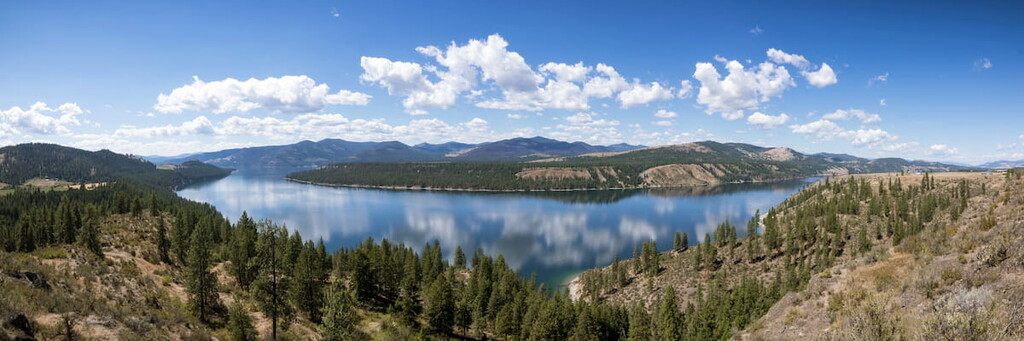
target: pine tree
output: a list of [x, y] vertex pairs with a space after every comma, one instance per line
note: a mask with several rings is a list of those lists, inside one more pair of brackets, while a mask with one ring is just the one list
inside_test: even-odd
[[258, 339], [258, 334], [247, 311], [242, 303], [237, 301], [231, 306], [226, 327], [231, 340], [238, 341], [254, 341]]
[[658, 318], [657, 327], [658, 333], [657, 340], [672, 341], [682, 340], [684, 332], [682, 316], [678, 308], [676, 293], [674, 287], [669, 286], [666, 290], [665, 294], [662, 298], [657, 314]]
[[156, 240], [159, 259], [160, 257], [161, 262], [170, 264], [171, 260], [169, 256], [170, 242], [167, 237], [166, 224], [162, 217], [157, 217], [157, 233]]
[[454, 313], [455, 303], [451, 284], [444, 273], [440, 273], [430, 286], [426, 294], [426, 308], [424, 313], [428, 328], [433, 332], [438, 334], [447, 335], [451, 333], [454, 323]]
[[285, 267], [286, 257], [284, 248], [288, 241], [288, 234], [287, 230], [271, 222], [261, 222], [259, 235], [256, 245], [259, 274], [250, 287], [261, 311], [271, 320], [272, 339], [277, 339], [279, 324], [288, 325], [294, 312], [287, 298], [287, 290], [290, 285], [286, 275], [287, 271]]
[[186, 272], [186, 290], [189, 295], [189, 308], [203, 322], [207, 322], [209, 316], [220, 302], [217, 292], [217, 278], [210, 270], [213, 264], [210, 252], [210, 232], [208, 226], [200, 226], [191, 235]]
[[589, 306], [584, 305], [580, 310], [577, 318], [576, 323], [571, 332], [569, 338], [570, 341], [599, 341], [600, 338], [597, 332], [598, 326], [594, 320], [592, 320]]
[[323, 302], [323, 289], [326, 278], [326, 274], [323, 267], [320, 263], [321, 259], [317, 254], [312, 242], [308, 242], [300, 252], [300, 254], [294, 266], [291, 292], [290, 293], [295, 306], [301, 311], [305, 313], [310, 320], [318, 323], [320, 320], [321, 309]]
[[633, 341], [647, 341], [653, 339], [650, 316], [645, 309], [642, 304], [638, 302], [630, 310], [628, 319], [629, 325], [628, 340]]
[[340, 281], [334, 281], [328, 288], [325, 299], [326, 303], [323, 312], [323, 320], [321, 333], [325, 341], [335, 341], [348, 340], [351, 335], [358, 320], [354, 305], [355, 305], [351, 292], [345, 289], [344, 284]]
[[97, 221], [99, 219], [90, 207], [88, 213], [84, 219], [82, 224], [77, 233], [76, 242], [81, 246], [97, 255], [102, 257], [103, 255], [101, 244], [99, 238], [99, 233], [97, 225]]
[[454, 267], [458, 269], [465, 269], [466, 263], [466, 259], [462, 249], [461, 250], [461, 246], [457, 246], [454, 257]]
[[248, 216], [247, 212], [243, 212], [233, 230], [233, 235], [230, 239], [229, 250], [231, 263], [229, 269], [243, 289], [248, 289], [258, 272], [257, 265], [254, 259], [256, 256], [256, 250], [255, 245], [258, 238], [257, 224]]

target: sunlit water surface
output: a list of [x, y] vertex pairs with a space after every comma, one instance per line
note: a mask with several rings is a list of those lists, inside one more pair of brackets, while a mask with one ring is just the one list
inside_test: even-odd
[[675, 231], [688, 232], [692, 245], [726, 219], [736, 224], [741, 235], [745, 232], [745, 223], [756, 210], [766, 211], [809, 183], [811, 179], [762, 184], [733, 184], [721, 186], [677, 189], [556, 192], [540, 193], [486, 193], [403, 191], [327, 187], [294, 183], [282, 180], [285, 170], [255, 172], [237, 172], [222, 179], [185, 188], [178, 192], [182, 197], [212, 204], [234, 222], [245, 210], [256, 219], [269, 219], [297, 230], [308, 240], [322, 238], [330, 250], [354, 246], [370, 237], [400, 242], [420, 250], [425, 243], [439, 240], [446, 256], [450, 258], [457, 244], [470, 255], [478, 246], [491, 255], [503, 254], [509, 266], [526, 276], [534, 272], [541, 283], [558, 286], [580, 270], [611, 264], [615, 256], [629, 258], [635, 245], [646, 240], [657, 240], [660, 250], [670, 249]]

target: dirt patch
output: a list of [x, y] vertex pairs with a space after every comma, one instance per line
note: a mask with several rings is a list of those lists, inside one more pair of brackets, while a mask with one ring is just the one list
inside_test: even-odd
[[535, 180], [553, 180], [576, 179], [592, 179], [591, 172], [587, 169], [560, 167], [539, 167], [537, 168], [526, 168], [516, 174], [516, 177], [520, 179]]
[[797, 159], [797, 155], [792, 149], [779, 147], [781, 148], [774, 148], [760, 153], [760, 156], [765, 159], [773, 161], [791, 161]]
[[640, 175], [645, 185], [652, 187], [685, 186], [700, 186], [717, 184], [721, 183], [720, 176], [724, 175], [724, 171], [714, 165], [678, 164], [671, 164], [651, 168], [644, 171]]

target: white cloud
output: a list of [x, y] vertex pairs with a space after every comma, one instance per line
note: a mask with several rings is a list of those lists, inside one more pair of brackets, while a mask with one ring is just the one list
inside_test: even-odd
[[808, 81], [811, 85], [819, 88], [834, 84], [838, 82], [836, 75], [830, 66], [826, 63], [822, 63], [821, 67], [816, 71], [812, 72], [808, 71], [802, 71], [801, 73]]
[[330, 15], [335, 18], [339, 18], [340, 17], [340, 13], [339, 12], [336, 8], [332, 8]]
[[10, 135], [20, 135], [28, 133], [34, 133], [50, 135], [55, 134], [67, 135], [71, 133], [71, 127], [81, 126], [84, 120], [79, 120], [78, 116], [86, 112], [75, 103], [65, 103], [56, 108], [52, 108], [43, 102], [36, 102], [26, 109], [16, 106], [6, 110], [0, 110], [0, 137], [6, 137]]
[[895, 143], [898, 137], [880, 129], [868, 129], [846, 130], [830, 120], [823, 119], [817, 121], [801, 125], [793, 125], [789, 127], [793, 133], [814, 135], [820, 140], [828, 141], [837, 138], [848, 140], [853, 146], [865, 146], [887, 150], [892, 150], [907, 145]]
[[867, 86], [870, 87], [874, 85], [876, 83], [882, 83], [887, 82], [889, 76], [889, 72], [886, 72], [886, 73], [876, 76], [868, 80]]
[[654, 113], [654, 116], [661, 118], [674, 118], [678, 116], [677, 112], [669, 111], [664, 109], [660, 109]]
[[682, 80], [680, 85], [680, 89], [678, 91], [676, 95], [679, 99], [686, 99], [692, 96], [692, 92], [693, 88], [692, 82], [688, 80]]
[[171, 125], [156, 127], [138, 128], [130, 126], [125, 126], [118, 128], [113, 135], [120, 138], [127, 137], [143, 137], [148, 138], [174, 136], [189, 135], [211, 135], [215, 133], [213, 124], [209, 119], [204, 116], [199, 116], [194, 119], [177, 126]]
[[793, 80], [786, 68], [767, 62], [761, 63], [757, 67], [746, 70], [742, 64], [737, 61], [728, 61], [725, 67], [729, 74], [723, 79], [713, 64], [709, 63], [696, 63], [694, 76], [701, 84], [697, 98], [697, 103], [705, 105], [707, 114], [719, 113], [725, 118], [731, 120], [742, 118], [744, 110], [757, 108], [760, 103], [767, 102], [770, 98], [781, 96], [781, 93], [789, 87], [796, 86]]
[[[822, 119], [831, 120], [847, 120], [853, 118], [859, 119], [863, 123], [873, 123], [881, 121], [880, 115], [873, 114], [857, 109], [844, 110], [840, 109], [832, 113], [823, 115]], [[884, 101], [882, 105], [884, 105]]]
[[515, 113], [508, 113], [506, 116], [511, 119], [521, 119], [525, 118], [525, 116], [521, 114]]
[[950, 147], [944, 144], [936, 144], [929, 146], [930, 154], [934, 156], [948, 156], [957, 155], [959, 152], [957, 148]]
[[193, 75], [194, 83], [172, 90], [170, 94], [160, 94], [155, 109], [163, 113], [181, 113], [185, 111], [209, 111], [215, 113], [246, 112], [259, 108], [264, 108], [272, 112], [307, 113], [319, 111], [328, 105], [367, 105], [371, 96], [366, 94], [344, 90], [332, 94], [328, 85], [318, 84], [306, 75], [297, 76], [271, 77], [261, 80], [251, 78], [245, 81], [228, 78], [221, 81], [205, 82]]
[[617, 98], [622, 108], [629, 108], [638, 105], [646, 104], [655, 101], [672, 99], [673, 95], [671, 89], [662, 87], [660, 83], [654, 82], [647, 84], [642, 84], [635, 80], [631, 87], [624, 91], [620, 92]]
[[789, 122], [791, 117], [784, 113], [776, 116], [768, 115], [760, 112], [756, 112], [747, 117], [747, 124], [757, 126], [763, 129], [771, 129]]
[[[508, 49], [509, 43], [495, 33], [484, 40], [470, 40], [464, 45], [453, 43], [445, 47], [426, 46], [415, 48], [421, 54], [434, 59], [435, 64], [422, 65], [417, 63], [393, 61], [385, 58], [362, 57], [361, 64], [364, 70], [361, 79], [387, 88], [389, 95], [405, 97], [403, 105], [409, 113], [423, 114], [427, 108], [451, 109], [462, 94], [477, 107], [492, 109], [524, 111], [540, 111], [546, 109], [560, 109], [577, 111], [590, 109], [589, 98], [615, 98], [625, 108], [658, 100], [672, 99], [676, 89], [657, 83], [641, 83], [638, 79], [630, 83], [610, 66], [603, 64], [588, 66], [581, 62], [570, 64], [551, 62], [539, 65], [536, 70], [531, 68], [522, 55]], [[692, 86], [685, 81], [678, 93], [682, 97], [687, 96]]]
[[763, 29], [758, 26], [755, 26], [755, 27], [749, 30], [749, 33], [756, 36], [761, 34], [765, 31]]
[[669, 120], [659, 120], [661, 121], [656, 121], [652, 122], [653, 125], [660, 126], [672, 126], [673, 124], [673, 122]]
[[987, 58], [981, 58], [974, 61], [974, 65], [975, 69], [981, 70], [982, 69], [988, 69], [992, 67], [993, 65], [991, 61]]
[[770, 48], [766, 53], [769, 59], [775, 63], [780, 64], [790, 64], [802, 70], [805, 70], [810, 67], [810, 62], [803, 56], [794, 54], [790, 54], [774, 48]]
[[879, 102], [879, 106], [886, 106], [887, 104], [887, 100], [885, 98], [881, 98]]

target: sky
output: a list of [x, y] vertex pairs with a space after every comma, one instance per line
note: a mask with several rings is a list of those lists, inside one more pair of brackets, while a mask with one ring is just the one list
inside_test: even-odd
[[846, 153], [866, 157], [899, 157], [973, 164], [1024, 157], [1024, 1], [796, 1], [792, 2], [686, 1], [384, 1], [336, 1], [124, 1], [4, 1], [0, 9], [0, 145], [45, 141], [92, 150], [104, 149], [141, 155], [169, 155], [331, 138], [359, 141], [397, 140], [410, 144], [455, 141], [471, 143], [536, 136], [598, 144], [631, 143], [651, 146], [709, 140], [789, 147], [802, 152]]

